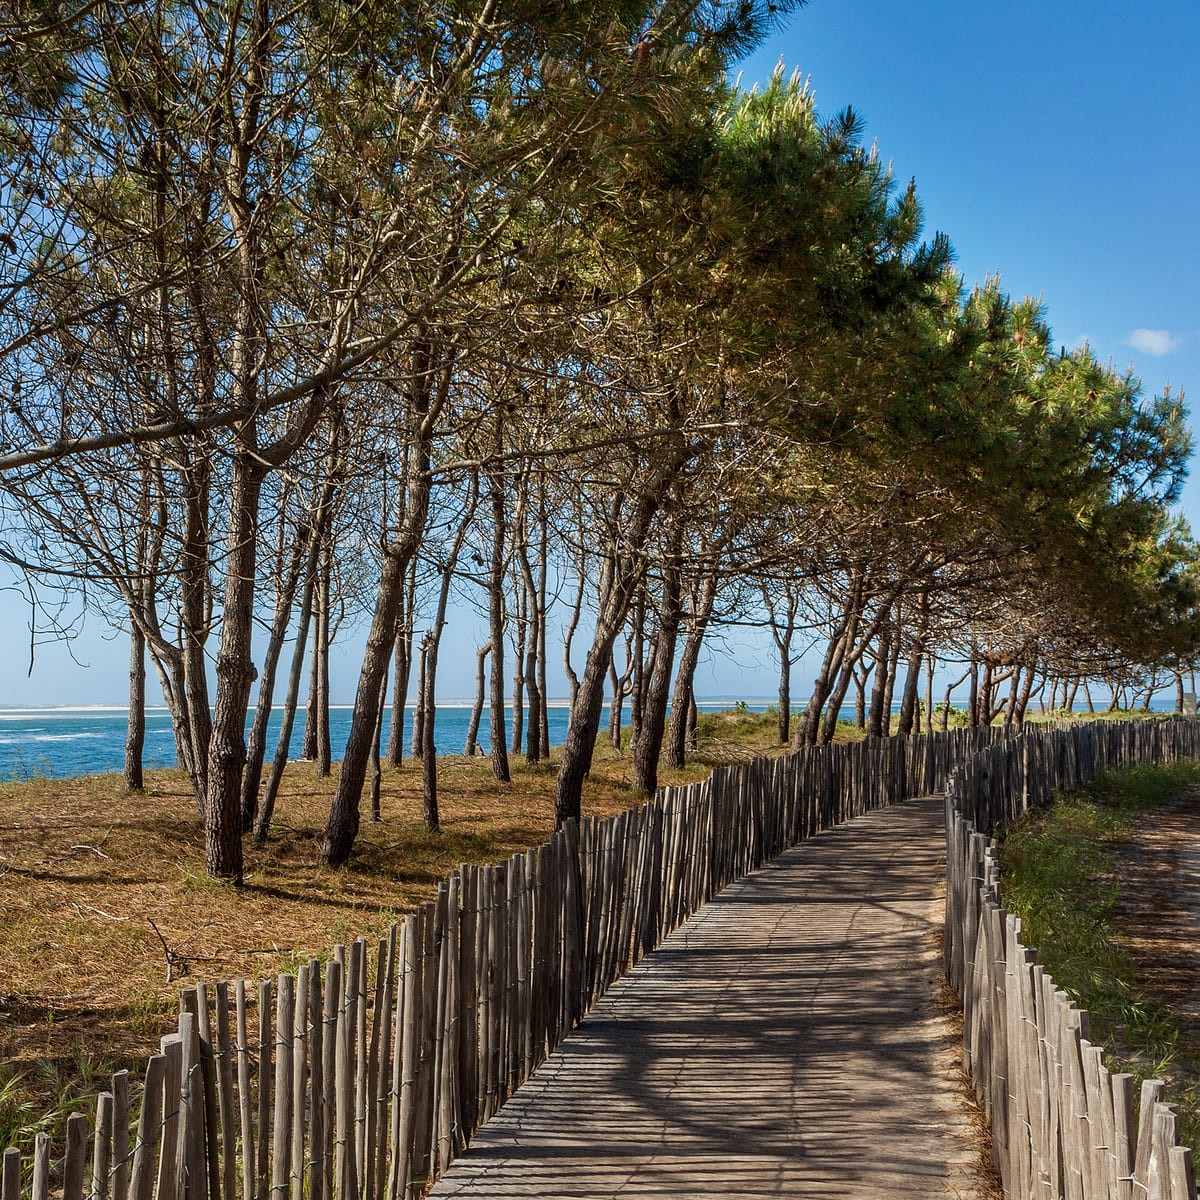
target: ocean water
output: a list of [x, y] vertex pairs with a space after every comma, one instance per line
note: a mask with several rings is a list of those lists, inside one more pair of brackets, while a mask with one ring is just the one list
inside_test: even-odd
[[[64, 708], [0, 709], [0, 779], [63, 778], [123, 771], [126, 709], [117, 707]], [[175, 751], [169, 716], [164, 708], [147, 709], [147, 726], [143, 762], [147, 768], [176, 766]], [[435, 728], [435, 744], [439, 754], [463, 754], [470, 709], [466, 704], [438, 704]], [[331, 744], [334, 760], [340, 758], [350, 728], [351, 706], [331, 707]], [[566, 737], [568, 708], [564, 704], [551, 704], [548, 709], [551, 743], [559, 746]], [[300, 758], [304, 715], [298, 712], [289, 750], [289, 758]], [[278, 740], [280, 718], [277, 712], [272, 715], [267, 742], [267, 762], [273, 757]], [[490, 720], [484, 711], [477, 740], [483, 753], [489, 752]], [[701, 701], [699, 709], [709, 712], [733, 709], [733, 700]], [[1152, 706], [1157, 712], [1173, 709], [1173, 698], [1164, 694], [1156, 697]], [[404, 755], [410, 754], [412, 709], [406, 712]], [[745, 706], [752, 712], [766, 711], [768, 701], [749, 701]], [[845, 705], [840, 716], [853, 720], [853, 705]], [[386, 747], [391, 713], [385, 715], [383, 738]], [[511, 707], [506, 714], [507, 737], [511, 739]], [[607, 723], [607, 710], [601, 720]]]
[[[122, 772], [127, 721], [125, 708], [50, 708], [42, 709], [0, 709], [0, 780], [67, 777]], [[175, 748], [169, 715], [164, 708], [147, 709], [144, 763], [147, 768], [176, 766]], [[438, 705], [435, 726], [435, 744], [439, 754], [463, 754], [470, 710], [468, 705]], [[351, 707], [331, 708], [331, 746], [334, 759], [339, 759], [350, 729]], [[566, 740], [567, 706], [550, 704], [548, 711], [551, 742], [555, 746]], [[288, 757], [300, 758], [304, 715], [298, 712]], [[273, 757], [278, 742], [280, 717], [272, 714], [267, 741], [267, 762]], [[484, 754], [490, 747], [490, 720], [485, 710], [477, 739]], [[733, 701], [718, 701], [699, 705], [705, 712], [733, 708]], [[405, 755], [411, 750], [411, 708], [406, 714]], [[385, 716], [383, 736], [386, 747], [390, 725], [390, 713]], [[746, 706], [753, 711], [765, 711], [766, 702]], [[506, 723], [511, 740], [511, 708]]]

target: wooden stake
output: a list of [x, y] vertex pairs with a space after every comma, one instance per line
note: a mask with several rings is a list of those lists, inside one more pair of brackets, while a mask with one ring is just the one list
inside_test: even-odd
[[86, 1168], [86, 1156], [88, 1132], [88, 1119], [84, 1114], [76, 1113], [68, 1117], [66, 1135], [67, 1146], [64, 1166], [63, 1189], [63, 1200], [82, 1200], [84, 1193], [84, 1179]]
[[218, 1094], [218, 1109], [221, 1157], [221, 1200], [236, 1200], [237, 1182], [237, 1141], [238, 1131], [235, 1121], [234, 1094], [234, 1066], [235, 1058], [230, 1029], [229, 982], [219, 982], [216, 987], [216, 1041], [214, 1049]]
[[20, 1158], [20, 1151], [13, 1146], [5, 1150], [3, 1156], [3, 1165], [0, 1171], [0, 1200], [20, 1200], [21, 1163]]
[[309, 1003], [310, 969], [306, 963], [300, 967], [297, 974], [292, 1021], [292, 1043], [290, 1047], [284, 1046], [282, 1053], [292, 1053], [292, 1093], [290, 1161], [289, 1175], [291, 1200], [303, 1200], [305, 1172], [304, 1160], [307, 1075], [307, 1034]]
[[113, 1163], [111, 1183], [112, 1200], [128, 1200], [131, 1163], [128, 1071], [120, 1070], [112, 1075], [112, 1088], [114, 1100], [113, 1119]]
[[161, 1039], [160, 1046], [164, 1057], [162, 1134], [157, 1176], [157, 1200], [174, 1200], [178, 1190], [179, 1150], [182, 1123], [181, 1084], [183, 1052], [181, 1036], [174, 1034]]
[[253, 1120], [254, 1114], [251, 1086], [251, 1062], [248, 1038], [246, 991], [246, 980], [237, 980], [235, 987], [237, 1075], [241, 1139], [242, 1183], [242, 1200], [254, 1200], [255, 1174], [255, 1144]]
[[93, 1200], [108, 1200], [110, 1185], [110, 1174], [112, 1163], [113, 1094], [109, 1092], [102, 1092], [97, 1095], [97, 1100], [93, 1147], [92, 1183], [90, 1194]]
[[294, 1085], [292, 1045], [295, 989], [295, 979], [289, 974], [279, 974], [277, 982], [277, 990], [274, 1040], [276, 1053], [274, 1080], [274, 1108], [271, 1173], [271, 1200], [287, 1200], [290, 1176], [291, 1124]]
[[273, 1045], [274, 1034], [271, 1025], [272, 984], [268, 979], [260, 983], [258, 1001], [258, 1109], [256, 1159], [256, 1200], [268, 1200], [270, 1179], [271, 1113]]
[[35, 1137], [34, 1159], [31, 1200], [49, 1200], [50, 1149], [50, 1140], [47, 1134], [38, 1132]]
[[163, 1101], [166, 1058], [162, 1054], [151, 1056], [147, 1064], [130, 1180], [130, 1200], [151, 1200], [155, 1182], [155, 1157], [162, 1126]]

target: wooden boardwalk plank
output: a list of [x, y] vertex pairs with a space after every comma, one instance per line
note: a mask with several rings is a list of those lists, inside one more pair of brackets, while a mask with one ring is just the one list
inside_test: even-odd
[[916, 800], [857, 819], [790, 850], [768, 868], [729, 887], [620, 982], [455, 1161], [430, 1194], [435, 1197], [851, 1197], [862, 1200], [971, 1195], [978, 1146], [956, 1071], [952, 1035], [930, 1009], [931, 979], [938, 968], [934, 938], [944, 847], [940, 798]]

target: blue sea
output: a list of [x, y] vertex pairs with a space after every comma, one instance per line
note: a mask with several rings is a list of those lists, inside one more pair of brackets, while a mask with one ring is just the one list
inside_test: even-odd
[[[0, 780], [71, 777], [122, 771], [127, 718], [125, 708], [74, 708], [0, 709]], [[144, 765], [148, 768], [176, 766], [175, 748], [169, 715], [165, 708], [147, 709]], [[463, 754], [470, 711], [468, 704], [439, 704], [435, 723], [436, 745], [439, 754]], [[331, 708], [331, 743], [334, 760], [340, 758], [349, 732], [352, 708], [348, 706]], [[568, 707], [551, 703], [548, 709], [551, 744], [558, 745], [566, 739]], [[298, 759], [302, 749], [303, 711], [297, 714], [288, 757]], [[279, 714], [272, 714], [267, 743], [267, 762], [273, 757], [278, 742]], [[490, 720], [485, 710], [477, 739], [483, 752], [489, 751]], [[700, 703], [701, 710], [714, 711], [733, 708], [733, 700]], [[410, 754], [412, 709], [406, 713], [405, 755]], [[383, 736], [386, 747], [391, 714], [386, 715]], [[746, 705], [752, 711], [765, 711], [766, 702]], [[511, 740], [511, 708], [506, 723]]]
[[[72, 777], [123, 771], [126, 713], [124, 707], [0, 709], [0, 780]], [[143, 763], [148, 768], [176, 766], [175, 751], [169, 716], [165, 708], [148, 708]], [[471, 707], [464, 703], [438, 704], [435, 730], [438, 754], [463, 754]], [[331, 746], [334, 759], [339, 759], [350, 729], [351, 706], [331, 707]], [[551, 744], [560, 745], [566, 738], [568, 708], [552, 702], [548, 709]], [[303, 732], [303, 711], [297, 714], [288, 756], [294, 760], [300, 758]], [[267, 762], [273, 758], [278, 740], [279, 713], [272, 714], [267, 743]], [[482, 752], [488, 752], [490, 721], [485, 709], [477, 739]], [[699, 710], [710, 712], [733, 709], [734, 700], [700, 701]], [[1161, 694], [1152, 706], [1157, 712], [1173, 708], [1173, 698]], [[406, 711], [405, 756], [410, 755], [412, 709]], [[748, 701], [745, 706], [749, 712], [764, 712], [768, 701]], [[391, 713], [385, 715], [383, 743], [386, 747]], [[506, 714], [507, 739], [511, 745], [511, 707]], [[843, 707], [842, 719], [853, 719], [853, 705]], [[607, 710], [601, 720], [606, 728]]]

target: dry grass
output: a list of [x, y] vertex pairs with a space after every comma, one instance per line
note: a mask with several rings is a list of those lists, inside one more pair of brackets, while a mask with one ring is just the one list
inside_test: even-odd
[[[203, 870], [203, 842], [187, 781], [177, 772], [151, 772], [144, 794], [128, 795], [117, 776], [0, 784], [0, 886], [3, 890], [3, 923], [0, 927], [0, 1084], [18, 1072], [21, 1091], [45, 1107], [60, 1107], [63, 1094], [88, 1087], [88, 1076], [123, 1066], [138, 1067], [173, 1024], [180, 980], [261, 979], [328, 953], [332, 946], [361, 935], [378, 936], [399, 915], [435, 894], [437, 885], [460, 862], [491, 862], [546, 839], [553, 826], [554, 766], [530, 767], [515, 759], [511, 784], [494, 782], [487, 759], [441, 759], [439, 797], [443, 829], [432, 835], [422, 825], [419, 763], [384, 772], [380, 824], [364, 820], [354, 858], [342, 869], [321, 868], [315, 861], [334, 785], [305, 763], [289, 768], [270, 840], [261, 850], [248, 845], [244, 887], [239, 890], [207, 878]], [[705, 721], [707, 735], [687, 771], [664, 774], [661, 783], [703, 779], [712, 763], [739, 759], [771, 749], [760, 719], [730, 714]], [[630, 761], [608, 749], [600, 752], [584, 797], [584, 814], [608, 815], [639, 801], [629, 786]], [[165, 942], [175, 960], [169, 981]]]

